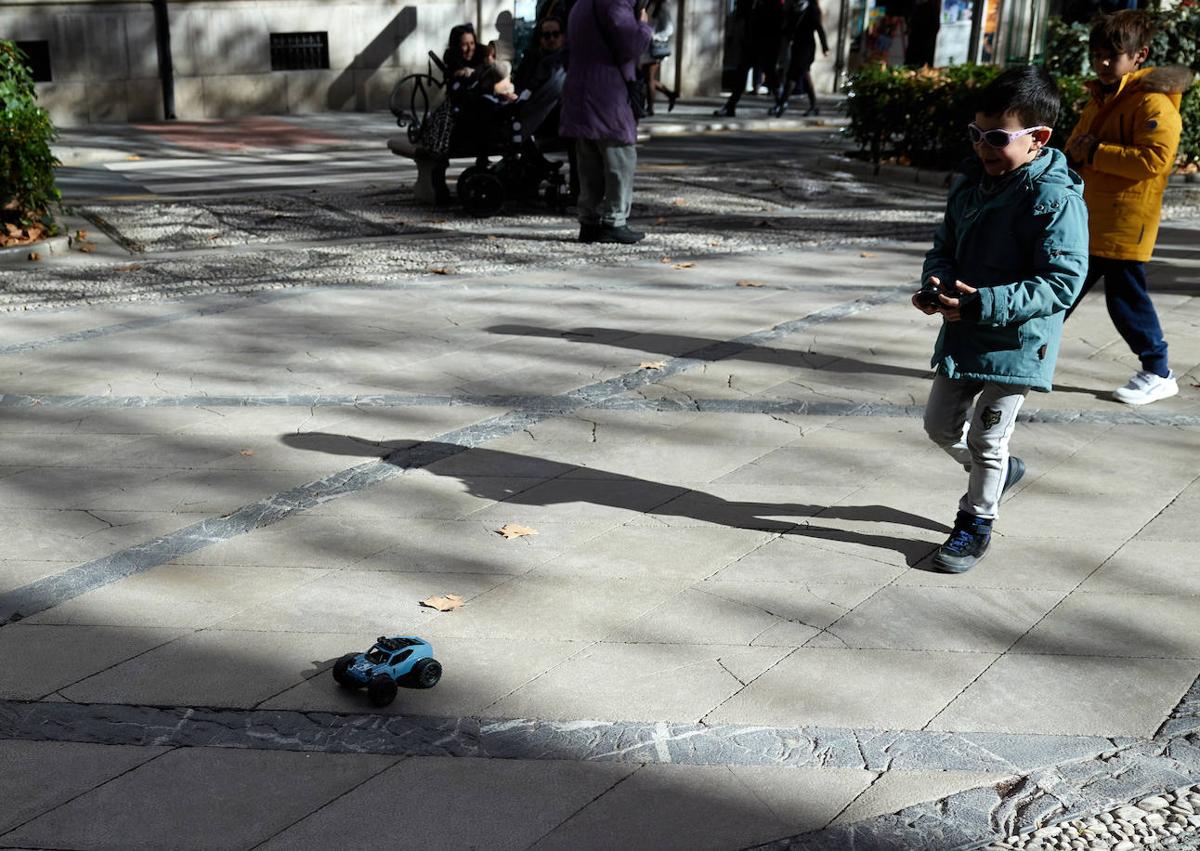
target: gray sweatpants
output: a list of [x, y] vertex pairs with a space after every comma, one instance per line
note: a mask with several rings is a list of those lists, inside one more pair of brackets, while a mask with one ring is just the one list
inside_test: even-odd
[[[1001, 493], [1006, 479], [1009, 455], [1009, 441], [1015, 426], [1018, 412], [1030, 389], [1026, 386], [946, 378], [940, 374], [935, 376], [925, 410], [924, 427], [930, 438], [969, 472], [968, 490], [960, 500], [959, 509], [980, 518], [993, 519], [997, 518]], [[967, 424], [973, 402], [974, 411]]]
[[637, 156], [636, 146], [609, 140], [576, 139], [575, 144], [580, 183], [578, 213], [581, 224], [620, 227], [627, 223], [632, 204], [633, 182]]

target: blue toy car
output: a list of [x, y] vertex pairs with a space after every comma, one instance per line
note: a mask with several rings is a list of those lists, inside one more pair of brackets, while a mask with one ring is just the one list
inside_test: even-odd
[[335, 681], [344, 688], [355, 689], [365, 686], [370, 700], [375, 706], [386, 706], [394, 700], [399, 684], [420, 688], [431, 688], [439, 682], [442, 674], [442, 665], [433, 658], [431, 644], [415, 636], [380, 637], [367, 652], [347, 654], [338, 660], [332, 670]]

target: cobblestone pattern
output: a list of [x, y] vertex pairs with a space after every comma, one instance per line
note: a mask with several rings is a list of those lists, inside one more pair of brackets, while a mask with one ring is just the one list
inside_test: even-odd
[[[1186, 789], [1185, 799], [1195, 812], [1198, 808], [1190, 799], [1200, 778], [1200, 683], [1197, 679], [1155, 737], [1142, 743], [1126, 740], [1090, 759], [1064, 762], [994, 786], [974, 789], [904, 809], [894, 814], [780, 840], [757, 847], [774, 851], [840, 851], [857, 848], [884, 851], [1006, 849], [1060, 849], [1060, 839], [1067, 839], [1065, 847], [1129, 851], [1133, 848], [1183, 844], [1195, 827], [1184, 814], [1168, 808], [1178, 801], [1178, 793], [1161, 791]], [[1139, 806], [1140, 817], [1125, 805], [1130, 801], [1146, 801], [1155, 798], [1169, 801], [1162, 825], [1147, 817], [1151, 812]], [[1090, 826], [1094, 823], [1110, 825], [1106, 838], [1073, 835], [1078, 825]], [[1187, 829], [1171, 815], [1184, 815]], [[1162, 826], [1165, 836], [1155, 831]], [[1169, 830], [1172, 823], [1181, 830]]]
[[1178, 846], [1189, 834], [1194, 838], [1200, 835], [1200, 784], [1144, 798], [1136, 802], [1117, 807], [1092, 817], [1076, 819], [1066, 823], [1039, 829], [1031, 833], [1008, 837], [1005, 841], [988, 845], [988, 851], [1012, 851], [1017, 848], [1026, 851], [1070, 851], [1075, 848], [1091, 851], [1131, 851], [1135, 849]]

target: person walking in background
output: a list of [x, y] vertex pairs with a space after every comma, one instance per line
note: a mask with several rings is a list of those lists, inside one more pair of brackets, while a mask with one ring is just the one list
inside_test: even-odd
[[794, 26], [792, 32], [790, 57], [787, 72], [777, 91], [775, 105], [768, 110], [769, 114], [777, 117], [782, 115], [788, 107], [791, 94], [799, 84], [807, 97], [810, 104], [804, 115], [819, 115], [816, 99], [816, 93], [811, 74], [811, 66], [815, 58], [815, 39], [819, 39], [821, 49], [824, 56], [828, 56], [829, 50], [826, 36], [822, 23], [822, 14], [818, 0], [798, 0], [792, 11]]
[[933, 567], [945, 573], [961, 573], [973, 567], [987, 552], [1002, 495], [1024, 475], [1024, 464], [1008, 452], [1019, 409], [1030, 390], [1050, 391], [1066, 311], [1078, 296], [1087, 268], [1087, 214], [1080, 177], [1069, 169], [1061, 151], [1046, 147], [1060, 109], [1060, 95], [1052, 78], [1042, 69], [1026, 66], [1007, 69], [977, 97], [975, 120], [967, 129], [976, 155], [950, 189], [946, 211], [922, 270], [923, 291], [913, 296], [913, 306], [929, 315], [940, 314], [943, 320], [932, 360], [936, 372], [925, 410], [924, 426], [929, 438], [969, 472], [968, 489], [960, 499], [953, 532], [933, 557]]
[[561, 135], [574, 139], [580, 180], [578, 206], [580, 226], [579, 242], [635, 244], [646, 236], [628, 227], [636, 162], [636, 120], [630, 100], [629, 82], [634, 80], [636, 60], [647, 50], [653, 35], [645, 9], [638, 16], [633, 0], [576, 0], [568, 21], [569, 58], [560, 119]]
[[771, 92], [776, 91], [778, 86], [778, 67], [786, 0], [737, 0], [733, 19], [742, 26], [738, 64], [730, 97], [724, 105], [713, 113], [718, 116], [734, 117], [745, 86], [747, 75], [753, 71], [752, 86], [756, 90], [761, 77]]
[[1183, 125], [1179, 111], [1182, 95], [1191, 85], [1192, 73], [1187, 67], [1140, 68], [1147, 58], [1153, 29], [1146, 13], [1127, 9], [1104, 17], [1093, 26], [1089, 38], [1091, 63], [1099, 78], [1087, 84], [1092, 95], [1066, 145], [1067, 155], [1085, 180], [1085, 197], [1091, 214], [1089, 270], [1079, 300], [1103, 277], [1108, 313], [1120, 335], [1140, 361], [1140, 370], [1112, 395], [1118, 401], [1132, 405], [1146, 404], [1178, 394], [1178, 382], [1168, 363], [1167, 346], [1149, 291], [1143, 263], [1150, 259], [1157, 238], [1164, 190], [1173, 167]]
[[653, 30], [653, 34], [649, 49], [640, 60], [640, 73], [646, 85], [647, 95], [647, 115], [654, 115], [655, 92], [661, 92], [667, 96], [667, 112], [673, 111], [679, 93], [670, 89], [661, 82], [661, 63], [672, 54], [672, 44], [675, 28], [670, 0], [650, 0], [646, 8], [648, 18]]

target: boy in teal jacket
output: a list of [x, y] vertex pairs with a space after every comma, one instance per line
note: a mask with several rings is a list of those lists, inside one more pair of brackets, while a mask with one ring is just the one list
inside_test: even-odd
[[941, 314], [943, 321], [932, 361], [937, 373], [927, 402], [924, 425], [929, 437], [969, 471], [968, 489], [960, 501], [953, 532], [932, 560], [943, 572], [960, 573], [972, 568], [986, 552], [1002, 494], [1022, 477], [1025, 465], [1008, 450], [1018, 411], [1030, 389], [1049, 392], [1065, 314], [1080, 292], [1088, 266], [1088, 226], [1081, 179], [1068, 168], [1063, 153], [1046, 147], [1059, 111], [1059, 94], [1053, 81], [1041, 68], [1019, 67], [1006, 70], [980, 93], [974, 122], [967, 128], [976, 153], [950, 191], [946, 212], [923, 268], [924, 289], [913, 297], [913, 305], [927, 314]]

